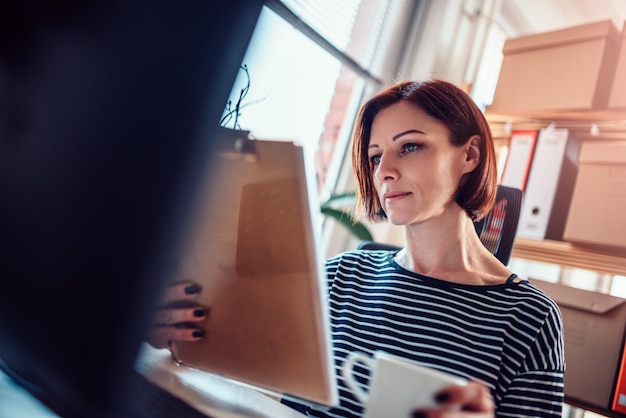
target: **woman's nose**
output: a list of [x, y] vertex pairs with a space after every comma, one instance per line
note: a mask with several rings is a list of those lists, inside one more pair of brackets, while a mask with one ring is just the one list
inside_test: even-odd
[[380, 161], [376, 169], [375, 174], [376, 178], [380, 181], [396, 180], [398, 178], [399, 174], [397, 167], [397, 163], [395, 165], [393, 156], [387, 155], [381, 157]]

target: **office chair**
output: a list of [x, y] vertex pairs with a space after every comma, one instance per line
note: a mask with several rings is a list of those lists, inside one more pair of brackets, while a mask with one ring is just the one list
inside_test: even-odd
[[[519, 189], [501, 185], [498, 185], [495, 203], [491, 211], [481, 220], [474, 224], [476, 231], [485, 247], [491, 251], [504, 265], [508, 265], [513, 247], [521, 209], [523, 192]], [[360, 249], [380, 249], [389, 250], [400, 249], [401, 247], [385, 243], [370, 241], [361, 241], [357, 248]]]

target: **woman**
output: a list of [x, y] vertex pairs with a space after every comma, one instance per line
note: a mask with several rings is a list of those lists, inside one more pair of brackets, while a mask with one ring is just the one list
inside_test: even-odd
[[[446, 388], [435, 397], [443, 409], [415, 411], [415, 417], [458, 416], [488, 417], [492, 416], [561, 417], [564, 364], [561, 317], [557, 305], [536, 287], [512, 273], [484, 247], [474, 230], [473, 222], [481, 219], [493, 206], [496, 189], [496, 162], [490, 129], [483, 115], [467, 94], [448, 82], [435, 80], [424, 82], [402, 82], [378, 93], [364, 104], [357, 119], [353, 141], [353, 167], [358, 184], [359, 203], [367, 219], [405, 226], [405, 247], [399, 251], [365, 250], [348, 251], [328, 260], [326, 266], [329, 283], [329, 301], [336, 371], [340, 369], [346, 356], [353, 351], [369, 353], [382, 350], [470, 380], [470, 385]], [[341, 404], [334, 409], [286, 403], [312, 416], [362, 416], [362, 406], [339, 378]]]

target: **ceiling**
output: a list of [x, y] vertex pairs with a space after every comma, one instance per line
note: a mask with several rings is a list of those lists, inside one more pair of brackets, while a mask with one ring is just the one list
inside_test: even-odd
[[614, 21], [618, 29], [622, 29], [626, 16], [626, 0], [502, 0], [500, 8], [500, 15], [497, 19], [509, 38], [543, 32], [609, 19]]

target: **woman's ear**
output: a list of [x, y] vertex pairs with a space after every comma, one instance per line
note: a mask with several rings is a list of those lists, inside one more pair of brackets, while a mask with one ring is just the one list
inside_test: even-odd
[[481, 150], [482, 138], [478, 135], [473, 135], [468, 141], [465, 146], [465, 166], [463, 172], [468, 173], [474, 170], [479, 164], [481, 160]]

